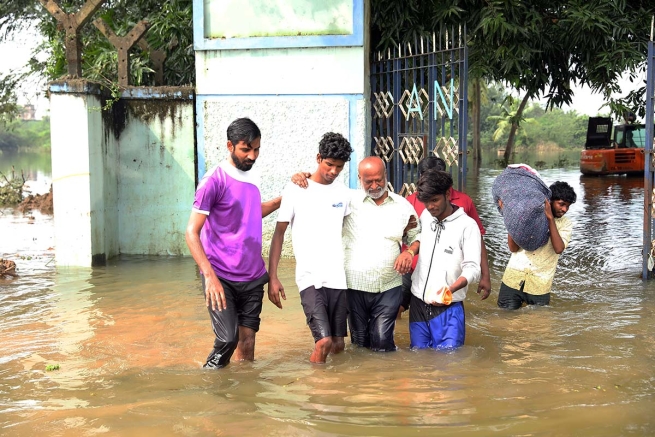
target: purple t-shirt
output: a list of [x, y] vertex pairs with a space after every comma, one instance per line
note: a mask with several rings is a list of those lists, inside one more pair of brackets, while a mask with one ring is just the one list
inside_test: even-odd
[[262, 220], [261, 197], [258, 186], [259, 180], [255, 171], [242, 172], [225, 160], [214, 169], [207, 172], [198, 185], [192, 211], [207, 215], [200, 237], [205, 253], [218, 277], [231, 281], [244, 282], [256, 280], [266, 273], [265, 265], [262, 255]]

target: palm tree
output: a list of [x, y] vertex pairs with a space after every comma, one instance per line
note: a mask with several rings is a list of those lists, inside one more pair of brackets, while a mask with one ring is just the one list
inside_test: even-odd
[[497, 127], [493, 134], [492, 139], [495, 141], [504, 136], [509, 129], [509, 133], [503, 158], [505, 164], [509, 163], [509, 159], [512, 153], [514, 144], [516, 139], [517, 132], [523, 134], [521, 139], [528, 139], [524, 130], [520, 130], [520, 124], [524, 122], [527, 123], [534, 123], [537, 121], [533, 118], [526, 118], [524, 112], [525, 107], [527, 103], [529, 95], [527, 94], [519, 103], [511, 96], [507, 96], [502, 106], [502, 111], [501, 115], [495, 116], [489, 116], [487, 120], [496, 121]]
[[481, 123], [481, 119], [480, 117], [482, 104], [483, 105], [488, 103], [488, 86], [486, 81], [479, 77], [474, 77], [469, 82], [470, 89], [468, 94], [471, 109], [473, 144], [473, 159], [481, 160], [481, 143], [480, 139]]

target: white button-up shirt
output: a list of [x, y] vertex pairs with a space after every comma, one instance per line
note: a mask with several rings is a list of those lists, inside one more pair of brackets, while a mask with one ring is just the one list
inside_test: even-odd
[[[343, 228], [343, 241], [345, 252], [345, 269], [348, 288], [375, 293], [383, 292], [398, 286], [402, 285], [402, 276], [394, 270], [394, 263], [399, 254], [405, 228], [411, 216], [416, 216], [415, 210], [405, 198], [389, 191], [387, 198], [379, 205], [361, 189], [353, 193], [351, 201], [351, 214], [346, 217]], [[407, 243], [411, 244], [420, 232], [420, 226], [407, 232]]]

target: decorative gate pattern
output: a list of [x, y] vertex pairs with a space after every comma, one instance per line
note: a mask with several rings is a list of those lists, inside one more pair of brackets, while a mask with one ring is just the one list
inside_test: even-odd
[[643, 245], [642, 251], [643, 259], [642, 276], [644, 280], [652, 278], [655, 264], [655, 240], [653, 236], [655, 209], [655, 155], [653, 149], [654, 138], [655, 106], [655, 46], [654, 46], [652, 30], [651, 31], [651, 40], [648, 44], [647, 71], [646, 102], [646, 114], [645, 118], [646, 136], [646, 141], [645, 148], [646, 158], [644, 176], [644, 212]]
[[415, 191], [418, 177], [417, 164], [423, 157], [433, 154], [445, 160], [457, 182], [457, 188], [463, 191], [466, 177], [467, 123], [467, 65], [466, 28], [450, 28], [428, 38], [422, 38], [384, 53], [377, 53], [371, 69], [372, 134], [371, 152], [386, 161], [389, 189], [405, 196]]

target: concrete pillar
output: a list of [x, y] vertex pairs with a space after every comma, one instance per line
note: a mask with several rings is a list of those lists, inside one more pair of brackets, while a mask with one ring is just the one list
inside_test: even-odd
[[101, 108], [102, 103], [100, 87], [85, 81], [77, 80], [65, 82], [53, 82], [50, 87], [51, 143], [54, 208], [55, 240], [56, 247], [55, 258], [58, 266], [90, 266], [104, 264], [107, 258], [117, 254], [116, 221], [106, 214], [107, 209], [115, 205], [116, 181], [106, 181], [105, 163], [115, 158], [108, 144], [110, 138], [104, 133]]

